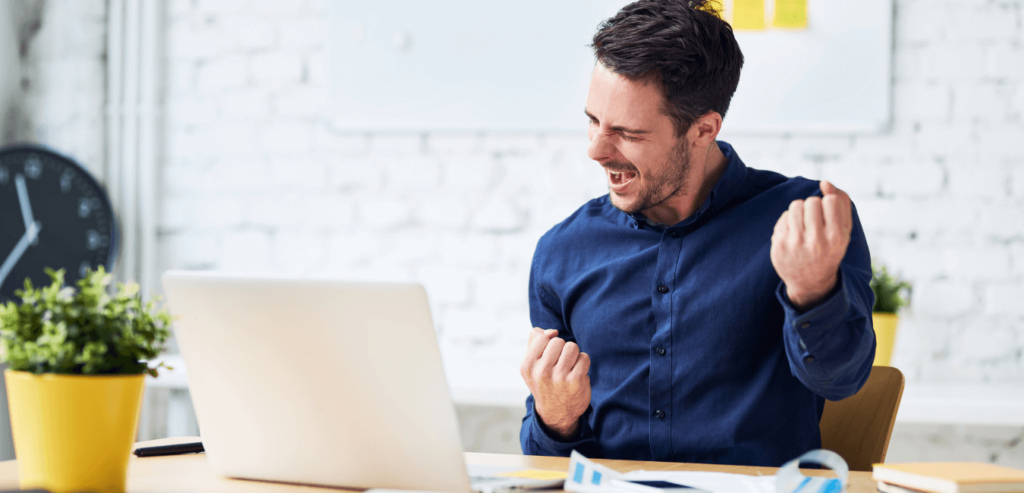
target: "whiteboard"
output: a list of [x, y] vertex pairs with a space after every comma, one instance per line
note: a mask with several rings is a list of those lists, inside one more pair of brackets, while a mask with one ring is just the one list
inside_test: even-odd
[[723, 125], [723, 133], [870, 133], [886, 130], [891, 116], [892, 0], [808, 0], [808, 29], [802, 30], [736, 31], [736, 38], [746, 59], [740, 81]]
[[[518, 0], [510, 3], [473, 0], [379, 0], [372, 2], [337, 0], [330, 7], [329, 46], [332, 108], [330, 122], [336, 130], [356, 132], [419, 132], [450, 131], [583, 132], [588, 122], [583, 112], [594, 56], [589, 44], [599, 24], [628, 2], [621, 0]], [[892, 0], [810, 0], [807, 30], [772, 30], [736, 33], [746, 60], [739, 86], [724, 123], [723, 133], [831, 133], [874, 132], [887, 128], [890, 110]]]

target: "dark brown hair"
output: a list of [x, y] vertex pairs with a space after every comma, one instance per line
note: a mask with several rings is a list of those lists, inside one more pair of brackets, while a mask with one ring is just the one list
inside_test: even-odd
[[659, 84], [666, 103], [664, 113], [672, 118], [678, 135], [684, 134], [695, 121], [708, 112], [715, 111], [724, 117], [739, 80], [743, 57], [730, 25], [719, 17], [715, 0], [639, 0], [624, 7], [615, 15], [600, 25], [592, 44], [598, 61], [613, 72], [634, 80]]

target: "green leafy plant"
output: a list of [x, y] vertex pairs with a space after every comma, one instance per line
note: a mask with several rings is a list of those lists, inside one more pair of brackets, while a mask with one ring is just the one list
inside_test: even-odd
[[908, 305], [909, 301], [904, 294], [908, 293], [912, 286], [910, 283], [889, 274], [885, 266], [872, 266], [873, 276], [870, 284], [875, 295], [875, 303], [873, 307], [873, 313], [889, 313], [896, 314], [902, 306]]
[[148, 363], [159, 354], [170, 334], [171, 317], [166, 309], [154, 310], [157, 297], [143, 304], [137, 283], [117, 283], [117, 292], [111, 296], [109, 288], [113, 278], [102, 266], [77, 282], [77, 288], [64, 286], [64, 270], [45, 269], [53, 281], [49, 286], [34, 288], [29, 278], [25, 280], [24, 288], [14, 293], [23, 300], [20, 305], [10, 301], [0, 306], [0, 343], [3, 351], [0, 360], [9, 364], [10, 369], [38, 374], [44, 373], [98, 375], [147, 373], [155, 377], [160, 365], [150, 368]]

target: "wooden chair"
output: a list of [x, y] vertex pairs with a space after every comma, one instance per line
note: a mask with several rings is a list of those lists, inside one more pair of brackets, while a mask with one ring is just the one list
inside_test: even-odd
[[895, 419], [902, 396], [905, 380], [903, 374], [896, 368], [885, 366], [874, 366], [867, 381], [857, 394], [840, 401], [826, 401], [820, 424], [822, 448], [834, 451], [845, 459], [851, 471], [871, 471], [873, 463], [880, 463], [884, 462]]

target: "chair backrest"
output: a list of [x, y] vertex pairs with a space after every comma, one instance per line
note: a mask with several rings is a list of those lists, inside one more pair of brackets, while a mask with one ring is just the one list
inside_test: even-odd
[[898, 369], [886, 366], [874, 366], [867, 381], [857, 394], [840, 401], [826, 401], [820, 424], [820, 429], [823, 448], [834, 451], [845, 459], [851, 471], [871, 471], [873, 463], [884, 462], [889, 441], [904, 388], [905, 377]]

